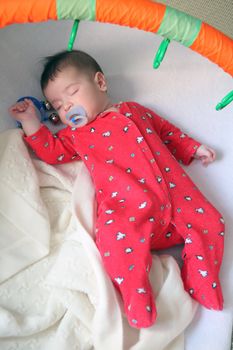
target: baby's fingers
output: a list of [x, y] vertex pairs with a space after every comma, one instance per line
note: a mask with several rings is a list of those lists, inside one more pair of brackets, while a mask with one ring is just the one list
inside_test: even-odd
[[201, 156], [201, 161], [203, 166], [206, 167], [211, 163], [213, 162], [215, 158], [211, 156], [210, 157], [204, 156], [202, 158]]
[[211, 158], [213, 162], [216, 158], [216, 153], [214, 149], [213, 151], [213, 149], [209, 147], [209, 150], [211, 154]]
[[32, 106], [33, 108], [33, 104], [31, 100], [27, 99], [24, 100], [16, 103], [11, 107], [10, 107], [9, 111], [15, 113], [13, 112], [17, 113], [20, 113], [25, 112], [28, 108]]
[[11, 110], [15, 112], [24, 112], [27, 108], [28, 104], [24, 101], [20, 101], [22, 102], [19, 102], [15, 104], [11, 107]]
[[33, 106], [34, 108], [34, 103], [32, 102], [33, 101], [27, 98], [25, 98], [22, 102], [26, 103], [28, 106]]
[[208, 158], [204, 157], [202, 157], [201, 160], [203, 166], [206, 167], [208, 166], [210, 162]]
[[17, 109], [19, 112], [23, 112], [27, 109], [27, 105], [26, 102], [22, 101], [21, 103], [20, 101], [17, 107]]
[[15, 113], [19, 112], [19, 106], [16, 104], [13, 105], [8, 109], [10, 113], [14, 113], [17, 112]]

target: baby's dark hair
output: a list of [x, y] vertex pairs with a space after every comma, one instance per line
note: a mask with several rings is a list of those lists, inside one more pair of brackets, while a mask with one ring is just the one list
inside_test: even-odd
[[51, 56], [46, 57], [46, 61], [44, 67], [44, 69], [42, 73], [40, 82], [42, 91], [47, 87], [49, 80], [53, 80], [56, 76], [58, 72], [60, 72], [64, 68], [68, 66], [72, 66], [83, 72], [84, 72], [90, 75], [95, 75], [95, 73], [99, 72], [103, 73], [102, 69], [96, 61], [88, 54], [82, 51], [78, 50], [73, 50], [71, 51], [63, 51]]

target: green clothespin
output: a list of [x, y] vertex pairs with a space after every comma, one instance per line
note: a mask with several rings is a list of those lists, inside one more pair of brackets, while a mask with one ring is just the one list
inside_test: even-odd
[[221, 101], [221, 102], [216, 105], [216, 110], [218, 111], [222, 109], [232, 102], [233, 100], [233, 90], [225, 96]]
[[73, 47], [77, 32], [79, 24], [80, 21], [76, 19], [73, 24], [70, 36], [67, 50], [70, 51], [72, 51]]
[[166, 38], [167, 39], [164, 39], [160, 45], [158, 50], [154, 59], [153, 66], [154, 69], [158, 69], [164, 57], [167, 50], [168, 46], [170, 43], [170, 39]]

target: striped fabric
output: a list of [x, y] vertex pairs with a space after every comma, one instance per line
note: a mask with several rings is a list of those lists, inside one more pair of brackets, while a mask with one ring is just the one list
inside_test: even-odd
[[[50, 0], [20, 0], [0, 1], [0, 27], [14, 23], [38, 22], [53, 19], [67, 19], [90, 20], [115, 24], [132, 27], [151, 32], [157, 33], [165, 37], [179, 42], [211, 60], [213, 62], [217, 64], [226, 72], [233, 76], [233, 40], [213, 27], [192, 16], [160, 3], [154, 2], [151, 0]], [[233, 0], [211, 0], [211, 9], [213, 4], [230, 1]], [[198, 0], [206, 4], [207, 0]], [[182, 0], [170, 0], [180, 2]], [[166, 4], [171, 1], [167, 0]], [[188, 3], [195, 1], [192, 0]]]

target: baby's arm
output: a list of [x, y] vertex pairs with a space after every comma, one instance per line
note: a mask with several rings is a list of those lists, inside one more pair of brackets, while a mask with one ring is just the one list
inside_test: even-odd
[[208, 146], [202, 144], [196, 140], [192, 138], [175, 126], [166, 120], [161, 118], [161, 122], [160, 137], [177, 160], [182, 162], [183, 164], [188, 165], [191, 163], [194, 158], [202, 161], [202, 165], [207, 166], [216, 159], [216, 155], [214, 150]]
[[70, 162], [75, 160], [79, 160], [81, 159], [75, 149], [73, 144], [73, 140], [72, 136], [75, 137], [75, 135], [72, 135], [72, 132], [70, 128], [65, 128], [61, 130], [55, 134], [52, 134], [50, 130], [44, 125], [42, 125], [39, 130], [35, 133], [24, 138], [25, 140], [35, 152], [39, 158], [49, 164], [58, 164]]
[[24, 139], [35, 152], [39, 158], [47, 163], [52, 164], [64, 163], [68, 162], [81, 159], [74, 149], [73, 144], [65, 128], [54, 135], [53, 135], [47, 127], [41, 124], [37, 116], [33, 102], [28, 99], [26, 99], [23, 101], [15, 104], [8, 109], [10, 113], [13, 118], [21, 123], [25, 135]]
[[[160, 137], [163, 142], [178, 161], [188, 166], [192, 161], [198, 149], [201, 145], [201, 143], [194, 139], [189, 136], [173, 124], [166, 120], [160, 117], [160, 134], [159, 132]], [[155, 122], [156, 124], [156, 119]]]
[[142, 115], [145, 113], [150, 120], [156, 132], [159, 136], [163, 142], [178, 161], [186, 165], [190, 164], [194, 158], [201, 160], [202, 164], [206, 166], [215, 160], [216, 154], [214, 150], [208, 146], [202, 144], [196, 140], [190, 137], [174, 125], [166, 120], [157, 115], [154, 111], [141, 105], [137, 103], [133, 102], [133, 105], [137, 107], [140, 111]]
[[160, 138], [169, 150], [178, 161], [186, 165], [190, 164], [192, 160], [193, 160], [197, 150], [201, 145], [200, 143], [187, 135], [174, 125], [166, 120], [157, 115], [154, 111], [137, 103], [133, 102], [133, 103], [139, 110], [141, 115], [145, 115], [150, 121], [154, 129]]

